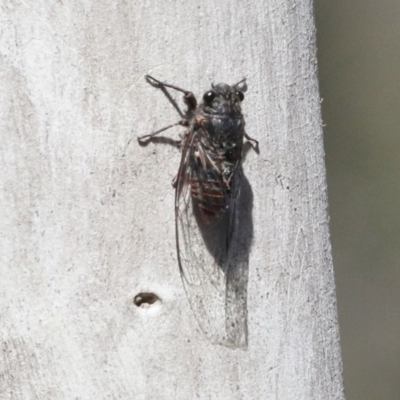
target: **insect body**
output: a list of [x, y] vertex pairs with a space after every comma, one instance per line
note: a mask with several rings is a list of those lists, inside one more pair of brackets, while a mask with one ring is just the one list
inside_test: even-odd
[[[202, 102], [198, 105], [193, 93], [172, 85], [161, 82], [150, 76], [146, 76], [147, 81], [152, 85], [162, 90], [181, 114], [182, 120], [153, 133], [139, 138], [139, 142], [143, 143], [163, 131], [178, 124], [188, 128], [181, 143], [182, 153], [180, 165], [174, 185], [176, 191], [175, 200], [176, 242], [179, 267], [189, 301], [202, 330], [212, 342], [241, 348], [247, 340], [245, 327], [237, 327], [236, 318], [229, 309], [227, 300], [229, 296], [228, 271], [234, 263], [234, 249], [237, 238], [238, 222], [237, 204], [240, 193], [241, 166], [244, 138], [256, 142], [247, 136], [244, 129], [245, 123], [241, 110], [241, 106], [246, 88], [245, 79], [232, 86], [225, 84], [217, 84], [204, 94]], [[187, 107], [186, 113], [182, 113], [170, 96], [167, 87], [184, 93], [184, 101]], [[232, 308], [237, 311], [241, 308], [236, 305]], [[236, 279], [237, 284], [241, 279]]]
[[189, 154], [182, 166], [178, 180], [185, 180], [183, 174], [188, 175], [192, 198], [195, 202], [200, 219], [203, 223], [210, 223], [223, 213], [227, 212], [234, 194], [233, 189], [234, 175], [241, 161], [242, 147], [244, 132], [244, 121], [240, 110], [239, 97], [237, 93], [243, 94], [227, 85], [216, 85], [213, 91], [208, 92], [204, 95], [205, 101], [196, 109], [191, 128], [187, 137], [188, 147], [183, 149]]

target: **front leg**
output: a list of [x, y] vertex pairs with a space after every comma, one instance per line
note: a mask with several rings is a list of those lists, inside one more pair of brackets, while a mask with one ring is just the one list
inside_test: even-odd
[[171, 97], [166, 89], [167, 87], [184, 93], [184, 101], [188, 108], [187, 112], [192, 113], [196, 109], [197, 105], [197, 101], [193, 93], [177, 86], [162, 82], [149, 75], [146, 75], [147, 82], [153, 86], [162, 90], [173, 105], [178, 111], [182, 117], [184, 115], [177, 105], [175, 101]]

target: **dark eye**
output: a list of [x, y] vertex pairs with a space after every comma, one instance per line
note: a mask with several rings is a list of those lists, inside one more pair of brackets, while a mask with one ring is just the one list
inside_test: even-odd
[[237, 91], [236, 94], [240, 101], [243, 101], [244, 100], [244, 96], [243, 92], [239, 91]]
[[210, 91], [206, 92], [203, 96], [203, 100], [207, 103], [208, 103], [212, 102], [216, 95], [214, 91]]

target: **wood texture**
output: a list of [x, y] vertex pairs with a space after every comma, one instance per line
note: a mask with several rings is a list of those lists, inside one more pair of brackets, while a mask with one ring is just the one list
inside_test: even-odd
[[[80, 399], [343, 399], [339, 339], [329, 235], [324, 160], [316, 62], [315, 33], [311, 1], [233, 1], [117, 2], [66, 1], [8, 2], [2, 5], [0, 141], [1, 279], [0, 284], [1, 398]], [[148, 85], [143, 77], [147, 73], [190, 90], [199, 96], [214, 82], [234, 83], [246, 75], [249, 88], [243, 104], [248, 134], [260, 141], [260, 155], [248, 151], [243, 170], [250, 184], [254, 238], [251, 246], [247, 293], [248, 347], [242, 350], [210, 344], [202, 334], [188, 304], [179, 275], [174, 244], [174, 194], [170, 183], [178, 169], [180, 154], [175, 147], [159, 144], [139, 147], [135, 137], [178, 120], [176, 113], [161, 93]], [[137, 308], [132, 299], [140, 292], [156, 293], [160, 300]], [[165, 133], [177, 139], [180, 128]]]

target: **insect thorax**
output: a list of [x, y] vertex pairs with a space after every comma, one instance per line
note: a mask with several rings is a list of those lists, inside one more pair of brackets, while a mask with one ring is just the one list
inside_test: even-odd
[[244, 134], [244, 123], [243, 118], [235, 118], [224, 116], [218, 116], [214, 115], [201, 118], [198, 122], [198, 132], [197, 139], [192, 149], [191, 155], [192, 171], [191, 186], [192, 196], [195, 200], [196, 205], [203, 216], [201, 219], [208, 224], [227, 210], [230, 205], [233, 193], [231, 185], [233, 177], [241, 160], [242, 145]]

